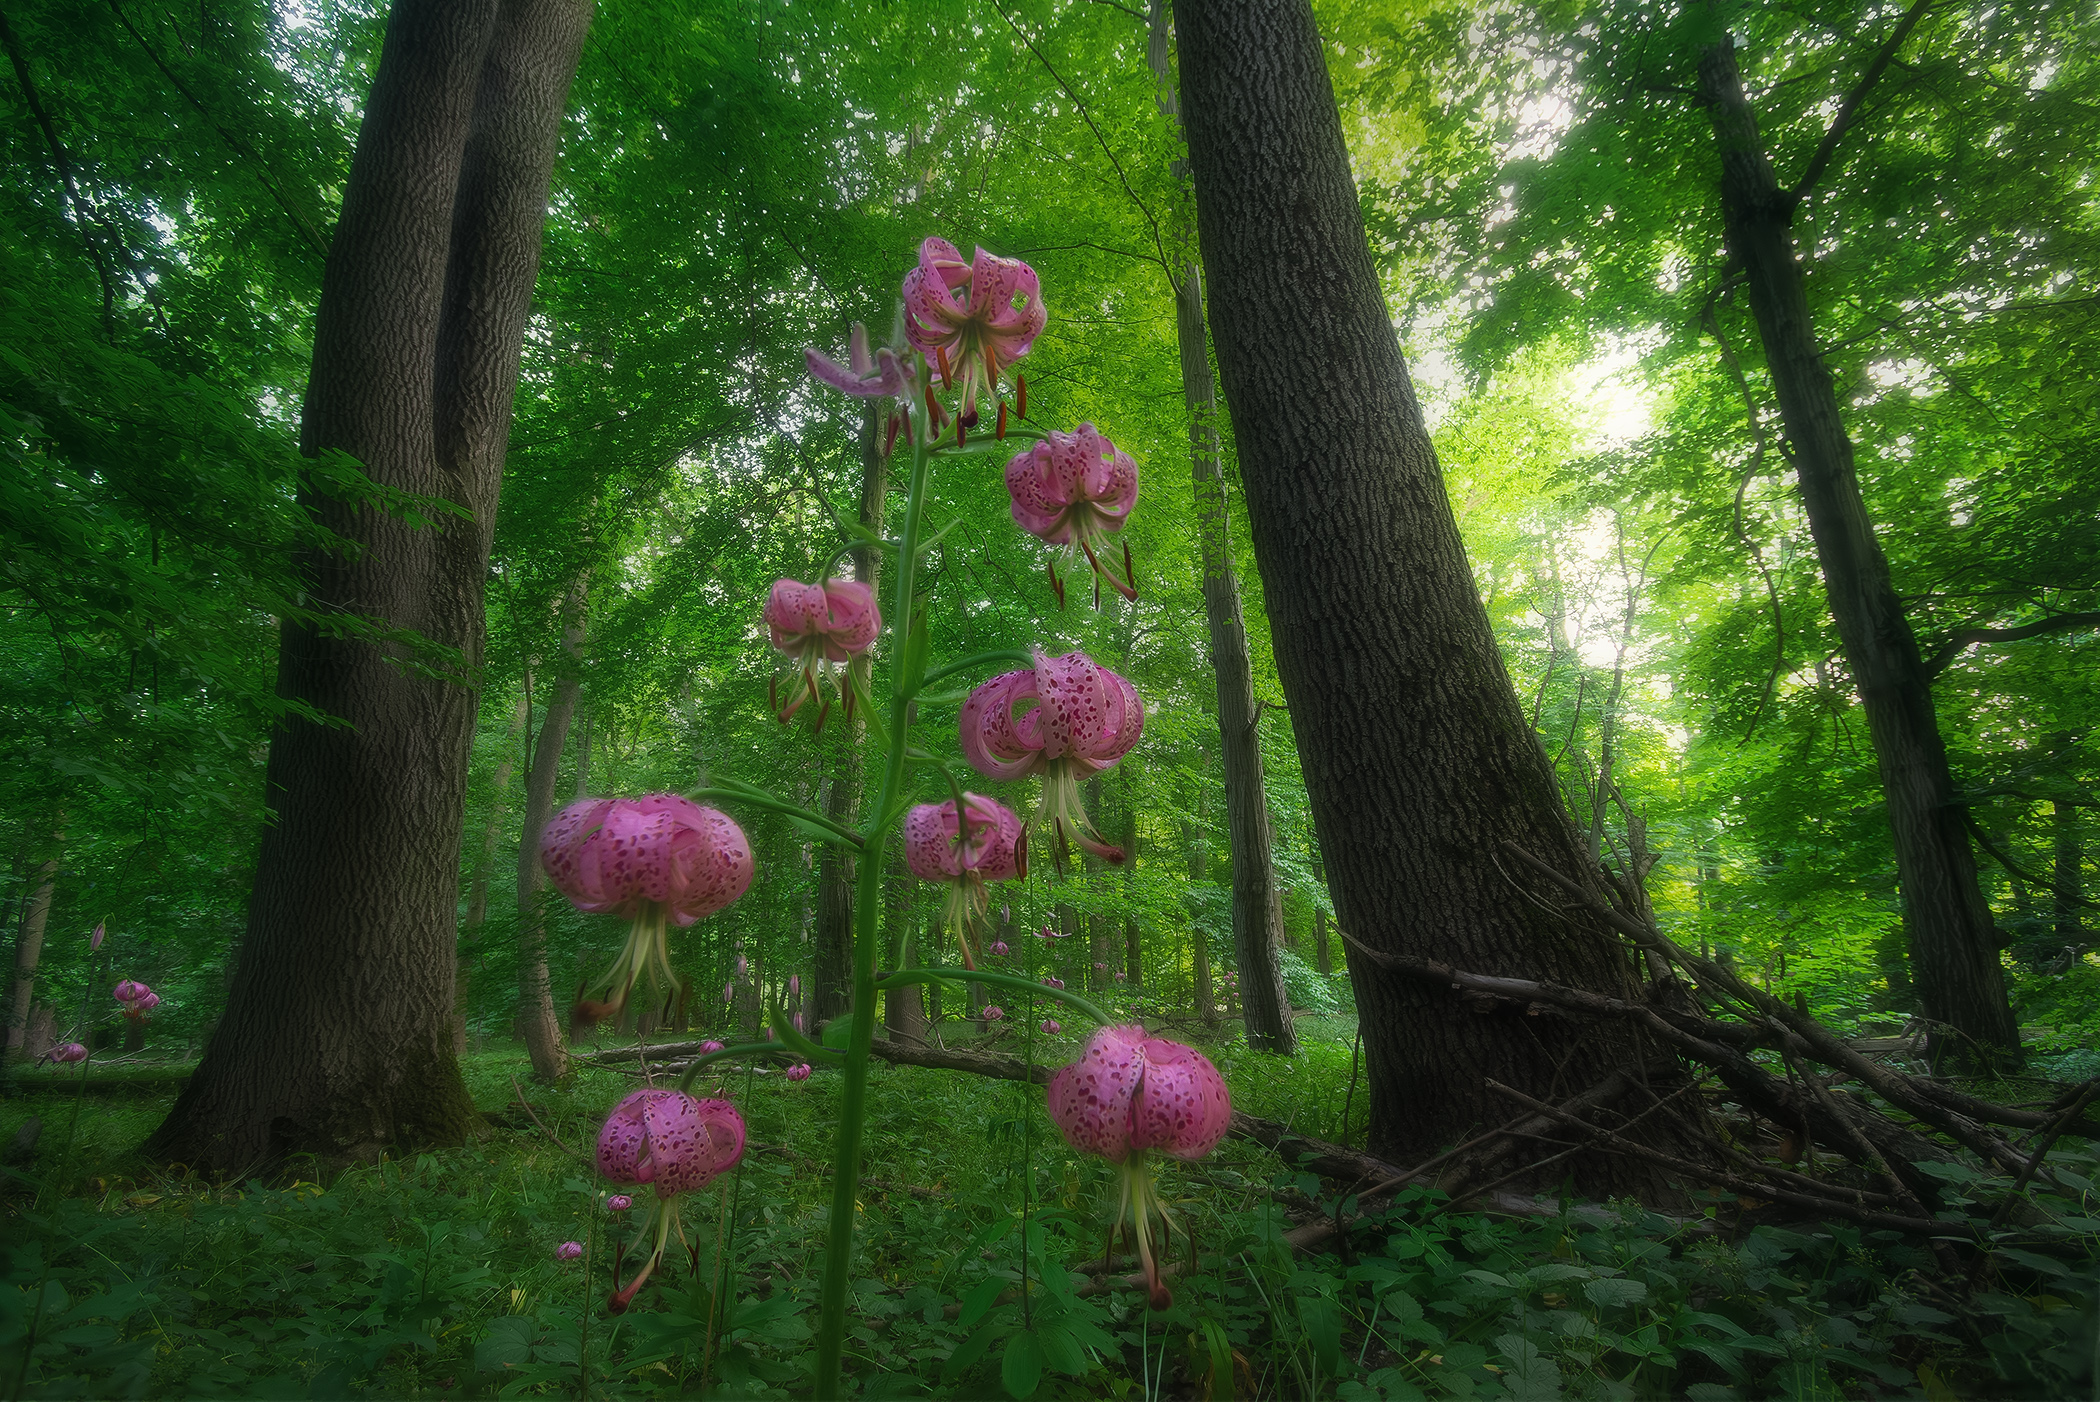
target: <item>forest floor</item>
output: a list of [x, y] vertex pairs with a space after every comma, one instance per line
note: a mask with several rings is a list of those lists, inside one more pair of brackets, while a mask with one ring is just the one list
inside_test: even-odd
[[[1359, 1221], [1339, 1254], [1297, 1255], [1282, 1239], [1291, 1228], [1344, 1209], [1325, 1184], [1244, 1140], [1229, 1140], [1207, 1161], [1161, 1169], [1177, 1220], [1175, 1303], [1158, 1313], [1099, 1273], [1110, 1204], [1105, 1166], [1066, 1150], [1031, 1088], [948, 1072], [884, 1066], [875, 1069], [850, 1366], [863, 1396], [1399, 1399], [1423, 1397], [1973, 1398], [2090, 1396], [2094, 1383], [2094, 1261], [2002, 1249], [1973, 1281], [1942, 1278], [1924, 1244], [1834, 1223], [1750, 1225], [1730, 1198], [1687, 1221], [1631, 1205], [1535, 1201], [1531, 1216], [1453, 1210], [1440, 1193], [1410, 1188]], [[502, 1046], [471, 1055], [466, 1073], [489, 1130], [478, 1143], [330, 1173], [296, 1164], [276, 1179], [220, 1186], [147, 1164], [136, 1150], [171, 1105], [188, 1063], [91, 1063], [87, 1081], [48, 1068], [15, 1074], [0, 1105], [0, 1145], [31, 1115], [45, 1125], [36, 1157], [6, 1172], [0, 1395], [261, 1397], [562, 1395], [787, 1397], [805, 1394], [836, 1080], [734, 1070], [701, 1089], [737, 1100], [752, 1141], [742, 1167], [685, 1205], [683, 1252], [621, 1317], [606, 1312], [619, 1228], [586, 1156], [601, 1118], [639, 1078], [590, 1066], [560, 1089], [531, 1084], [522, 1050]], [[1239, 1107], [1321, 1138], [1361, 1142], [1364, 1090], [1352, 1081], [1353, 1020], [1305, 1018], [1301, 1054], [1286, 1060], [1213, 1045]], [[2089, 1185], [2094, 1166], [2083, 1146], [2064, 1151], [2058, 1174]], [[1042, 1061], [1063, 1061], [1077, 1043], [1037, 1047]], [[581, 1260], [556, 1261], [563, 1241], [585, 1244]]]

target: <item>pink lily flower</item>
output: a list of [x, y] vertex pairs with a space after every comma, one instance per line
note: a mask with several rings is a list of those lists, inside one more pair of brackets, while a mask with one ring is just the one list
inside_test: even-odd
[[1116, 1219], [1134, 1213], [1138, 1253], [1150, 1286], [1151, 1307], [1165, 1309], [1173, 1302], [1149, 1242], [1149, 1217], [1156, 1211], [1162, 1224], [1162, 1252], [1172, 1218], [1154, 1192], [1144, 1153], [1151, 1148], [1188, 1161], [1202, 1158], [1214, 1148], [1229, 1127], [1232, 1111], [1225, 1082], [1209, 1059], [1184, 1044], [1148, 1036], [1143, 1026], [1131, 1025], [1097, 1030], [1078, 1060], [1056, 1072], [1046, 1092], [1047, 1109], [1072, 1148], [1101, 1156], [1117, 1167], [1122, 1191]]
[[797, 1063], [786, 1070], [785, 1075], [786, 1079], [792, 1082], [804, 1082], [811, 1076], [813, 1069], [809, 1063]]
[[944, 909], [944, 921], [957, 935], [966, 969], [978, 967], [970, 936], [989, 910], [986, 883], [1026, 877], [1027, 830], [1012, 811], [994, 800], [968, 792], [962, 799], [969, 816], [969, 834], [964, 838], [955, 802], [915, 805], [907, 816], [905, 826], [906, 859], [911, 872], [923, 879], [949, 883], [950, 889]]
[[805, 350], [806, 364], [812, 376], [819, 381], [854, 397], [887, 397], [909, 399], [913, 392], [911, 368], [889, 347], [877, 348], [871, 355], [868, 334], [863, 323], [854, 322], [849, 337], [848, 364], [843, 367], [811, 347]]
[[1004, 1019], [1005, 1013], [1003, 1009], [995, 1005], [986, 1005], [982, 1010], [982, 1016], [985, 1021], [992, 1022]]
[[98, 923], [91, 934], [90, 939], [91, 952], [99, 951], [106, 936], [106, 920]]
[[1041, 1029], [1044, 1033], [1054, 1035], [1061, 1033], [1062, 1029], [1060, 1023], [1053, 1019], [1045, 1019], [1041, 1024]]
[[978, 247], [972, 263], [965, 263], [955, 246], [935, 236], [921, 243], [918, 265], [903, 280], [906, 337], [938, 370], [948, 388], [959, 375], [962, 381], [963, 407], [958, 420], [965, 429], [977, 423], [977, 394], [981, 387], [996, 396], [1002, 372], [1026, 355], [1048, 320], [1036, 274], [1025, 262], [997, 257]]
[[65, 1042], [52, 1045], [39, 1060], [48, 1059], [58, 1064], [75, 1063], [85, 1060], [89, 1052], [83, 1044], [76, 1042]]
[[620, 1212], [625, 1211], [632, 1207], [632, 1199], [630, 1195], [624, 1194], [613, 1194], [606, 1199], [605, 1206], [609, 1212]]
[[700, 1052], [704, 1055], [719, 1052], [725, 1049], [724, 1044], [718, 1040], [708, 1039], [701, 1043]]
[[[978, 686], [965, 701], [960, 718], [960, 744], [966, 757], [979, 772], [999, 781], [1040, 773], [1045, 781], [1036, 820], [1051, 822], [1059, 838], [1076, 840], [1082, 848], [1115, 865], [1123, 862], [1124, 852], [1101, 838], [1085, 812], [1080, 792], [1080, 782], [1113, 767], [1141, 738], [1144, 712], [1142, 702], [1129, 682], [1076, 651], [1054, 658], [1037, 651], [1035, 668], [1004, 673]], [[1016, 718], [1015, 707], [1035, 703]]]
[[580, 1258], [584, 1253], [584, 1247], [580, 1242], [570, 1241], [559, 1244], [556, 1251], [557, 1260], [564, 1262]]
[[718, 1099], [700, 1100], [670, 1088], [648, 1088], [634, 1092], [621, 1101], [602, 1126], [597, 1145], [597, 1166], [606, 1179], [622, 1184], [654, 1184], [657, 1199], [651, 1204], [654, 1248], [634, 1280], [611, 1296], [608, 1309], [614, 1314], [623, 1313], [661, 1259], [674, 1226], [684, 1242], [678, 1196], [699, 1190], [742, 1160], [746, 1137], [744, 1121], [730, 1102]]
[[1013, 519], [1026, 531], [1050, 544], [1068, 547], [1071, 556], [1083, 556], [1096, 575], [1129, 600], [1138, 597], [1127, 544], [1124, 553], [1124, 577], [1118, 578], [1096, 554], [1093, 543], [1121, 531], [1137, 499], [1137, 466], [1129, 454], [1119, 450], [1090, 423], [1083, 423], [1073, 433], [1049, 432], [1044, 439], [1010, 460], [1005, 471]]
[[633, 922], [623, 952], [594, 988], [602, 998], [580, 998], [572, 1011], [572, 1027], [580, 1029], [622, 1011], [635, 984], [645, 977], [675, 993], [684, 986], [670, 968], [666, 938], [667, 925], [687, 926], [731, 904], [748, 889], [753, 873], [753, 855], [744, 833], [728, 815], [674, 794], [654, 794], [632, 799], [586, 799], [566, 807], [542, 830], [540, 859], [555, 887], [581, 911], [626, 916]]
[[[835, 677], [850, 719], [856, 688], [866, 690], [867, 653], [879, 634], [882, 621], [870, 586], [856, 581], [829, 579], [809, 586], [787, 578], [774, 583], [763, 614], [773, 647], [786, 655], [798, 677], [788, 685], [791, 698], [783, 709], [780, 703], [778, 677], [773, 682], [772, 698], [776, 715], [785, 724], [806, 701], [821, 699], [821, 682], [826, 675]], [[822, 703], [818, 716], [819, 727], [829, 707]], [[858, 676], [848, 674], [851, 667], [860, 669]]]
[[996, 957], [1004, 957], [1010, 953], [1010, 948], [1006, 941], [995, 941], [989, 948], [989, 953]]

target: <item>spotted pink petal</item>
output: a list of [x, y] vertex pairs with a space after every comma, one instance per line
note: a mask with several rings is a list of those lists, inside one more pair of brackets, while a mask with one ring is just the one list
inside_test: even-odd
[[1198, 1159], [1209, 1153], [1230, 1127], [1230, 1100], [1223, 1080], [1210, 1060], [1183, 1044], [1147, 1036], [1141, 1025], [1100, 1028], [1077, 1060], [1055, 1074], [1047, 1092], [1049, 1112], [1071, 1146], [1122, 1164], [1133, 1150], [1156, 1148], [1179, 1158]]
[[1121, 1164], [1132, 1150], [1130, 1103], [1146, 1065], [1142, 1049], [1145, 1033], [1141, 1026], [1111, 1027], [1099, 1029], [1076, 1060], [1057, 1071], [1045, 1094], [1049, 1113], [1072, 1148]]
[[1008, 880], [1023, 873], [1025, 858], [1024, 826], [1012, 811], [996, 801], [973, 793], [963, 794], [970, 817], [970, 834], [967, 846], [959, 840], [960, 825], [954, 803], [915, 805], [906, 817], [906, 853], [908, 868], [922, 879], [938, 881], [958, 879], [967, 869], [986, 881]]
[[763, 617], [770, 630], [772, 647], [785, 652], [797, 652], [811, 635], [821, 636], [829, 623], [829, 602], [821, 586], [804, 584], [788, 579], [779, 579], [772, 587]]
[[729, 816], [671, 793], [617, 800], [583, 800], [564, 809], [544, 828], [540, 846], [542, 865], [557, 888], [583, 912], [634, 916], [646, 901], [664, 905], [675, 924], [685, 926], [732, 903], [748, 889], [754, 870], [748, 839]]
[[865, 583], [849, 580], [827, 580], [822, 586], [828, 607], [825, 650], [828, 661], [841, 662], [868, 649], [879, 634], [881, 621], [871, 587]]
[[648, 1088], [631, 1093], [611, 1112], [601, 1130], [596, 1151], [599, 1171], [611, 1181], [634, 1184], [654, 1183], [660, 1198], [696, 1190], [741, 1160], [745, 1141], [744, 1123], [732, 1104], [721, 1099], [700, 1100], [668, 1088]]
[[1013, 520], [1028, 532], [1051, 544], [1068, 545], [1120, 531], [1136, 502], [1137, 464], [1087, 422], [1071, 433], [1049, 432], [1044, 440], [1010, 460], [1006, 470]]
[[1023, 738], [1011, 712], [1017, 703], [1035, 698], [1035, 679], [1033, 671], [1019, 670], [998, 675], [974, 689], [963, 705], [960, 720], [960, 744], [966, 758], [980, 772], [995, 780], [1013, 780], [1043, 768], [1038, 746], [1030, 746]]

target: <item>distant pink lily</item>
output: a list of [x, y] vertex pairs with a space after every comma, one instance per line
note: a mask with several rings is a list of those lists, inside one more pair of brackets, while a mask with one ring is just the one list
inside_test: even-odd
[[965, 837], [955, 802], [916, 805], [908, 812], [905, 825], [905, 845], [908, 868], [922, 879], [947, 883], [950, 889], [944, 908], [944, 924], [957, 934], [965, 968], [978, 967], [971, 936], [989, 910], [986, 883], [1026, 877], [1027, 833], [1019, 818], [1001, 803], [974, 793], [965, 793], [962, 800], [968, 814], [969, 830]]
[[749, 886], [754, 869], [750, 846], [740, 827], [724, 813], [667, 792], [630, 799], [585, 799], [564, 809], [542, 830], [540, 859], [554, 885], [582, 912], [626, 916], [633, 922], [621, 955], [594, 988], [603, 998], [580, 998], [572, 1011], [572, 1027], [584, 1028], [623, 1010], [635, 984], [645, 977], [676, 992], [684, 987], [669, 966], [666, 925], [688, 926], [736, 901]]
[[954, 244], [931, 236], [921, 243], [918, 266], [906, 274], [903, 284], [906, 338], [937, 368], [944, 384], [952, 388], [956, 377], [962, 380], [963, 407], [958, 420], [965, 429], [978, 421], [977, 396], [980, 388], [996, 395], [1002, 372], [1026, 355], [1048, 320], [1035, 271], [1022, 261], [997, 257], [979, 247], [971, 263], [965, 263]]
[[[782, 706], [777, 676], [773, 682], [772, 699], [776, 716], [785, 724], [805, 702], [820, 699], [819, 726], [829, 709], [821, 700], [821, 682], [827, 675], [835, 677], [851, 718], [854, 694], [865, 689], [868, 651], [880, 632], [881, 618], [870, 587], [857, 581], [829, 579], [813, 585], [782, 578], [774, 583], [763, 614], [773, 647], [788, 656], [791, 672], [800, 673], [789, 685], [789, 700]], [[847, 668], [860, 668], [859, 676], [846, 675]]]
[[973, 767], [992, 779], [1009, 780], [1039, 773], [1045, 782], [1036, 820], [1051, 822], [1061, 842], [1069, 837], [1089, 852], [1115, 865], [1125, 860], [1123, 850], [1101, 839], [1085, 812], [1080, 792], [1081, 781], [1113, 767], [1141, 738], [1144, 712], [1142, 702], [1129, 682], [1076, 651], [1054, 658], [1038, 651], [1034, 668], [1005, 673], [978, 686], [965, 701], [960, 718], [960, 746]]
[[1068, 547], [1072, 556], [1083, 556], [1096, 575], [1129, 600], [1137, 596], [1128, 548], [1124, 549], [1124, 574], [1119, 579], [1095, 553], [1094, 542], [1121, 531], [1137, 499], [1137, 466], [1129, 454], [1119, 450], [1089, 422], [1070, 433], [1051, 431], [1039, 442], [1010, 460], [1005, 471], [1013, 518], [1024, 530], [1050, 544]]

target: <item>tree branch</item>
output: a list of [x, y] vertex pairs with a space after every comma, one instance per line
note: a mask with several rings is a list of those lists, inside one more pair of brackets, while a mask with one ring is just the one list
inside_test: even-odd
[[1924, 664], [1928, 679], [1935, 678], [1963, 651], [1974, 644], [2013, 642], [2061, 631], [2100, 628], [2100, 612], [2073, 612], [2054, 615], [2032, 623], [2009, 628], [1964, 628], [1950, 635]]
[[1843, 99], [1830, 127], [1797, 184], [1786, 193], [1790, 204], [1797, 204], [1812, 191], [1830, 164], [1842, 139], [1856, 120], [1865, 99], [1884, 74], [1898, 50], [1930, 7], [1933, 0], [1916, 0], [1877, 50], [1859, 80]]

